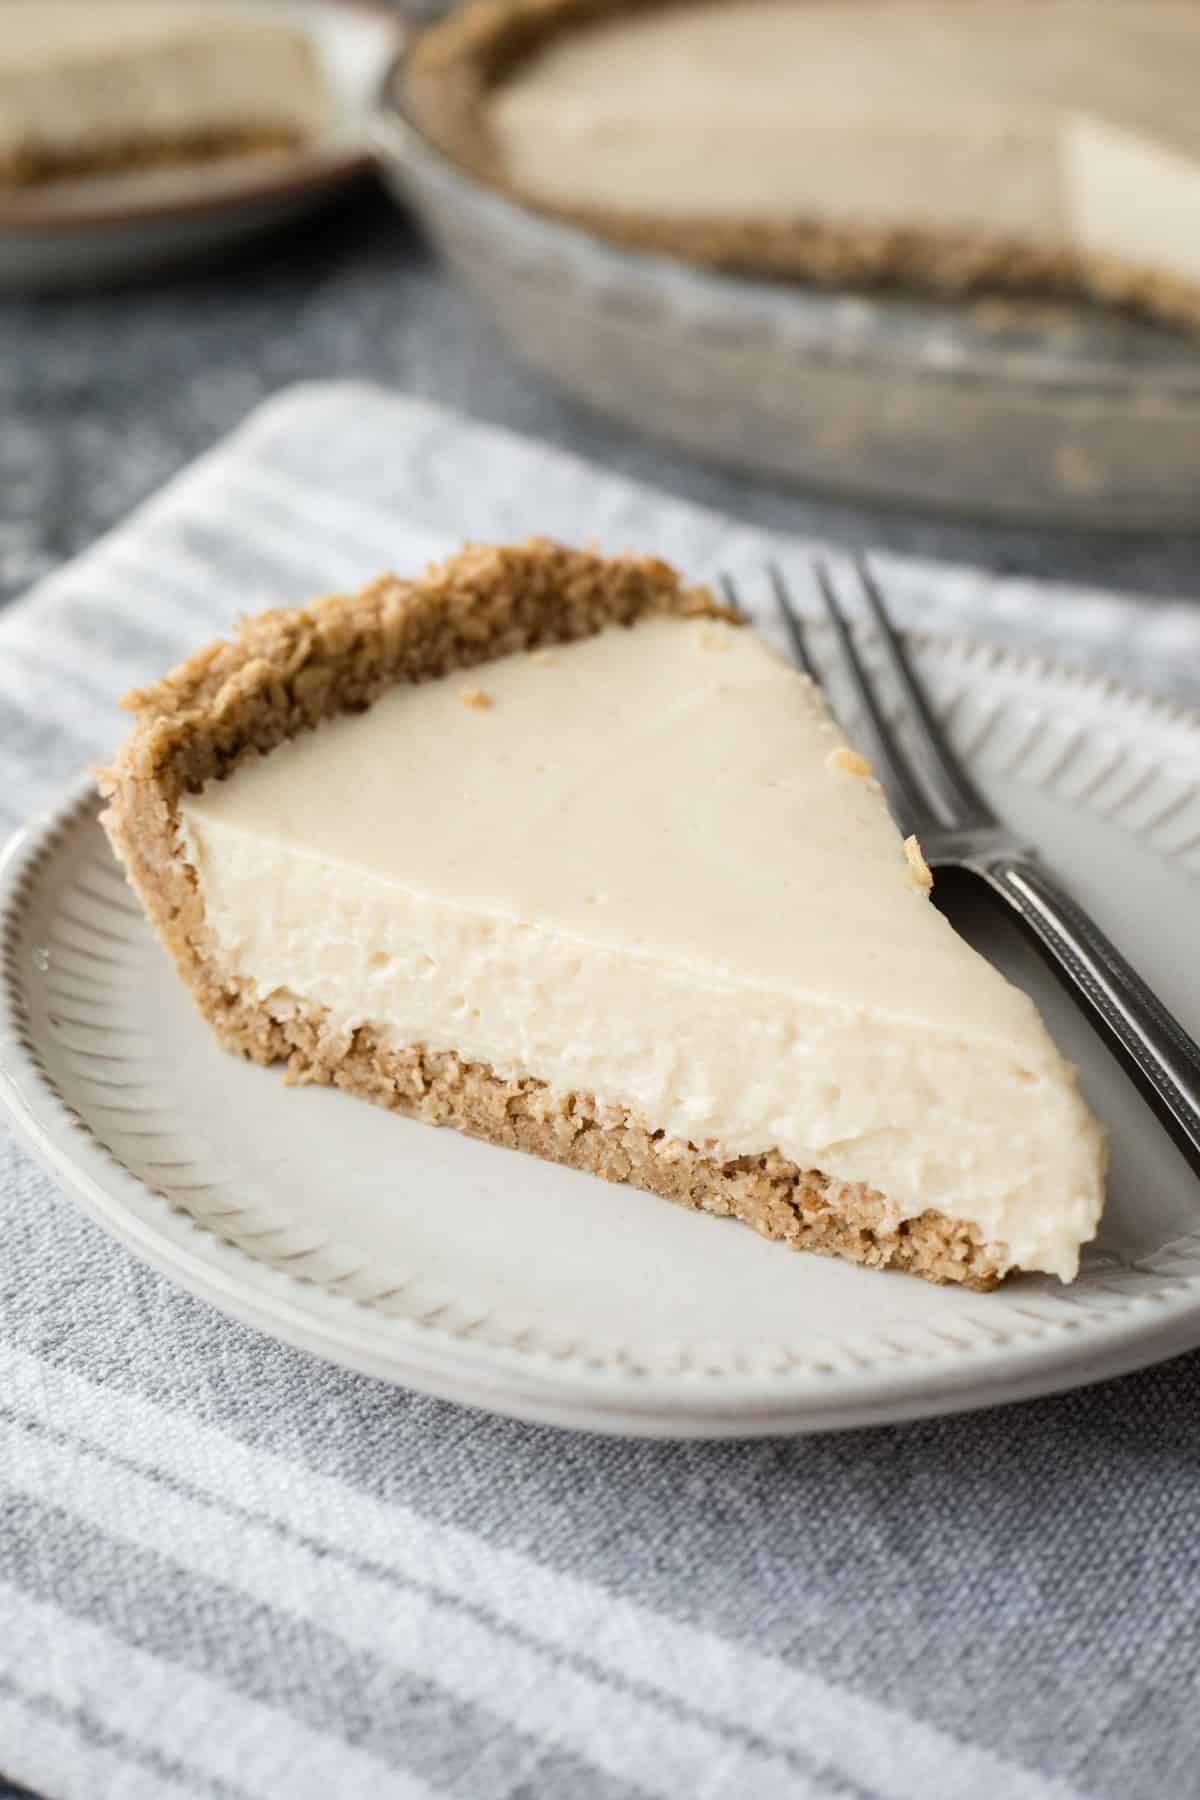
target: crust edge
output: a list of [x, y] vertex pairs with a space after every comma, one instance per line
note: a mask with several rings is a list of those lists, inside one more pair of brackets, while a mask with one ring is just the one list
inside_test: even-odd
[[138, 173], [161, 168], [188, 168], [229, 157], [256, 155], [285, 155], [303, 150], [311, 138], [298, 127], [266, 122], [256, 125], [216, 127], [204, 130], [157, 133], [134, 133], [70, 151], [31, 141], [0, 158], [0, 195], [22, 195], [50, 183]]

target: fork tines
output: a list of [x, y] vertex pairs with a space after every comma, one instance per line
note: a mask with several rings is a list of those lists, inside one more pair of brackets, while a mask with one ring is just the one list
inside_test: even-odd
[[[961, 767], [941, 729], [888, 614], [880, 587], [863, 557], [853, 557], [850, 566], [877, 631], [891, 675], [902, 696], [912, 744], [912, 757], [905, 752], [880, 700], [877, 685], [848, 620], [829, 560], [817, 555], [811, 563], [813, 576], [832, 630], [837, 663], [853, 691], [859, 712], [853, 732], [864, 744], [901, 824], [912, 830], [956, 830], [995, 824], [992, 813]], [[800, 666], [817, 679], [803, 624], [781, 570], [771, 564], [772, 587]]]

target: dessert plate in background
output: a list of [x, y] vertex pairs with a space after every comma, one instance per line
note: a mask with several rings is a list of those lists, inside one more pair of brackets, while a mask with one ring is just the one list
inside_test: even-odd
[[[386, 1113], [332, 1090], [285, 1088], [280, 1077], [220, 1052], [144, 921], [96, 823], [97, 802], [87, 784], [16, 837], [0, 870], [0, 1090], [15, 1126], [73, 1196], [112, 1234], [181, 1285], [277, 1338], [374, 1376], [522, 1418], [627, 1434], [736, 1436], [894, 1421], [1032, 1396], [1116, 1374], [1200, 1343], [1200, 1184], [1029, 945], [978, 896], [953, 897], [955, 923], [1033, 993], [1059, 1043], [1081, 1066], [1090, 1103], [1112, 1132], [1112, 1179], [1104, 1224], [1075, 1285], [1022, 1275], [987, 1296], [784, 1251], [734, 1224]], [[1055, 865], [1190, 1029], [1200, 1028], [1200, 960], [1194, 953], [1200, 890], [1200, 717], [1107, 682], [984, 646], [912, 639], [919, 668], [981, 784], [1013, 823], [1052, 851]]]
[[297, 216], [372, 165], [368, 123], [383, 79], [401, 44], [402, 30], [396, 13], [364, 0], [188, 0], [241, 15], [258, 12], [298, 26], [310, 34], [332, 101], [332, 126], [317, 142], [290, 153], [228, 156], [205, 163], [41, 184], [0, 197], [0, 292], [93, 285], [232, 247], [262, 230]]

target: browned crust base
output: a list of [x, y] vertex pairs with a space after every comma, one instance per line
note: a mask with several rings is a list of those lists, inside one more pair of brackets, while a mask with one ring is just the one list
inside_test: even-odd
[[511, 182], [489, 128], [485, 104], [490, 90], [525, 56], [557, 34], [608, 15], [680, 2], [676, 0], [473, 0], [421, 34], [409, 59], [407, 93], [421, 126], [440, 149], [479, 178], [529, 208], [632, 248], [662, 253], [732, 272], [806, 279], [823, 286], [895, 284], [952, 298], [988, 292], [1090, 298], [1140, 311], [1172, 324], [1200, 329], [1200, 285], [1156, 267], [980, 231], [929, 225], [876, 225], [869, 221], [837, 223], [805, 216], [782, 219], [735, 215], [677, 218], [598, 208], [556, 206]]
[[995, 1287], [1005, 1271], [983, 1249], [973, 1228], [930, 1210], [903, 1223], [890, 1219], [882, 1196], [862, 1184], [843, 1184], [814, 1171], [803, 1171], [774, 1152], [722, 1161], [690, 1143], [666, 1137], [629, 1109], [599, 1105], [591, 1095], [559, 1092], [532, 1078], [504, 1080], [486, 1065], [465, 1062], [453, 1053], [431, 1054], [419, 1047], [389, 1048], [371, 1031], [359, 1029], [347, 1040], [319, 1009], [280, 1019], [261, 1006], [225, 1036], [226, 1046], [261, 1063], [287, 1059], [289, 1082], [330, 1085], [434, 1125], [451, 1126], [474, 1137], [657, 1194], [689, 1209], [740, 1220], [766, 1239], [865, 1265], [911, 1272], [938, 1283], [956, 1282], [982, 1292]]
[[329, 717], [366, 707], [392, 684], [430, 679], [533, 646], [571, 641], [652, 614], [731, 616], [703, 589], [687, 589], [669, 567], [647, 556], [606, 559], [537, 540], [514, 548], [470, 548], [415, 583], [384, 576], [355, 597], [331, 596], [303, 608], [265, 613], [243, 623], [236, 638], [201, 650], [155, 686], [127, 697], [136, 724], [99, 784], [111, 802], [101, 819], [133, 885], [202, 1012], [225, 1047], [264, 1063], [287, 1058], [292, 1080], [328, 1083], [424, 1119], [661, 1194], [692, 1208], [740, 1218], [762, 1234], [804, 1248], [979, 1288], [992, 1287], [1003, 1272], [970, 1228], [933, 1212], [893, 1225], [880, 1195], [796, 1168], [774, 1152], [722, 1162], [693, 1145], [666, 1139], [635, 1115], [580, 1094], [557, 1094], [535, 1079], [502, 1080], [488, 1068], [414, 1048], [394, 1049], [363, 1028], [346, 1037], [322, 1014], [298, 1007], [286, 1017], [265, 1007], [249, 982], [223, 969], [178, 832], [179, 798]]
[[137, 172], [175, 165], [185, 166], [235, 155], [291, 152], [303, 147], [306, 135], [292, 127], [263, 125], [251, 127], [235, 127], [153, 135], [137, 133], [68, 151], [51, 145], [31, 143], [0, 159], [0, 188], [23, 189], [51, 182]]

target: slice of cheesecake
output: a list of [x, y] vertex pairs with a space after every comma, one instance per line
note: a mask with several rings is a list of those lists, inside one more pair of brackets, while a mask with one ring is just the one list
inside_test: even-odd
[[1200, 325], [1200, 114], [1193, 91], [1200, 60], [1200, 9], [1193, 0], [476, 0], [427, 32], [412, 57], [409, 93], [424, 126], [453, 155], [524, 201], [621, 240], [726, 266], [849, 282], [893, 278], [953, 293], [978, 288], [1088, 290]]
[[930, 902], [928, 873], [913, 840], [903, 844], [868, 768], [846, 743], [815, 686], [712, 600], [653, 558], [605, 559], [536, 541], [514, 548], [472, 548], [414, 583], [385, 576], [359, 595], [261, 615], [128, 701], [137, 722], [101, 785], [111, 801], [103, 821], [147, 912], [223, 1045], [265, 1063], [286, 1058], [293, 1081], [331, 1083], [390, 1107], [749, 1223], [766, 1238], [985, 1288], [1016, 1266], [1071, 1277], [1102, 1206], [1104, 1141], [1032, 1003], [959, 938]]
[[327, 123], [328, 99], [310, 37], [287, 20], [210, 5], [156, 4], [143, 0], [3, 0], [0, 4], [0, 192], [47, 180], [203, 160], [236, 152], [292, 149], [317, 136]]

